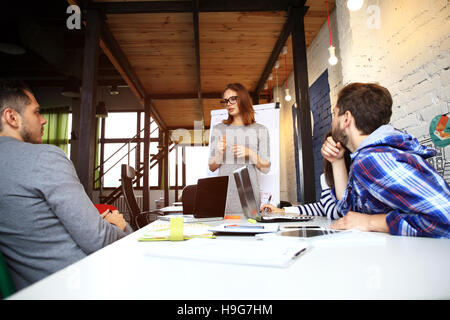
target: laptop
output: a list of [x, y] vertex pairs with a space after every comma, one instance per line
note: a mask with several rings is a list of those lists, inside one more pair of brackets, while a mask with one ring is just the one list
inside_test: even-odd
[[224, 219], [227, 195], [229, 176], [219, 176], [217, 177], [211, 177], [199, 179], [196, 186], [195, 197], [195, 201], [193, 207], [185, 208], [186, 207], [183, 200], [183, 215], [172, 214], [159, 217], [160, 220], [169, 220], [173, 217], [183, 217], [184, 222], [197, 222], [216, 221]]
[[233, 172], [242, 208], [245, 215], [248, 218], [254, 219], [259, 222], [289, 222], [308, 221], [313, 219], [313, 216], [303, 215], [291, 215], [272, 213], [260, 213], [258, 203], [257, 205], [247, 165], [238, 169]]

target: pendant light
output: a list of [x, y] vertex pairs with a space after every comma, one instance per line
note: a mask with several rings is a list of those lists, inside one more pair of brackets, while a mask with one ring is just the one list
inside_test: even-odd
[[291, 101], [291, 96], [289, 92], [289, 89], [287, 85], [288, 78], [287, 71], [287, 64], [286, 60], [287, 52], [287, 46], [284, 46], [282, 50], [282, 54], [284, 55], [285, 65], [285, 101], [287, 102]]
[[329, 15], [329, 9], [328, 0], [326, 2], [327, 10], [327, 14], [328, 24], [330, 43], [329, 52], [330, 56], [328, 61], [330, 65], [336, 65], [338, 61], [338, 59], [336, 56], [335, 52], [335, 48], [332, 44], [331, 29]]
[[361, 8], [363, 4], [363, 0], [348, 0], [347, 2], [347, 6], [350, 11], [357, 11]]

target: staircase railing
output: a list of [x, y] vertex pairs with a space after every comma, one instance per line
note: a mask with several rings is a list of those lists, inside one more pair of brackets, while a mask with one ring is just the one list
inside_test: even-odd
[[[121, 150], [126, 146], [128, 145], [128, 151], [129, 152], [124, 155], [118, 160], [107, 170], [103, 172], [94, 180], [94, 184], [104, 177], [104, 175], [117, 165], [124, 157], [128, 156], [128, 165], [130, 165], [130, 161], [129, 159], [131, 151], [133, 151], [136, 147], [136, 146], [131, 149], [130, 150], [130, 145], [133, 141], [134, 142], [140, 138], [140, 135], [145, 128], [141, 129], [136, 135], [131, 138], [120, 147], [111, 155], [98, 166], [94, 169], [94, 173], [95, 172], [106, 165], [104, 164], [107, 162]], [[151, 130], [150, 135], [158, 129], [158, 127], [157, 127], [152, 131]], [[154, 120], [152, 120], [150, 124], [154, 122]]]
[[[122, 194], [122, 189], [121, 184], [120, 186], [116, 188], [107, 196], [100, 199], [100, 202], [106, 204], [111, 204], [115, 202]], [[163, 149], [158, 152], [158, 154], [152, 156], [150, 160], [150, 170], [163, 158], [165, 154], [164, 149]], [[135, 169], [136, 173], [136, 178], [132, 181], [133, 185], [143, 176], [144, 167], [142, 163], [141, 162], [141, 166]], [[169, 145], [169, 153], [177, 146], [172, 141]]]

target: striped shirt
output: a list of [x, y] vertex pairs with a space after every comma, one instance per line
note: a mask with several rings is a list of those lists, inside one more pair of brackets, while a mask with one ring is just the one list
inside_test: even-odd
[[324, 174], [322, 174], [320, 178], [321, 178], [321, 185], [322, 189], [321, 196], [319, 202], [312, 203], [300, 205], [299, 206], [287, 207], [284, 208], [286, 213], [293, 214], [300, 214], [316, 216], [324, 216], [330, 219], [338, 219], [344, 216], [336, 210], [336, 199], [332, 191], [327, 184], [325, 180]]

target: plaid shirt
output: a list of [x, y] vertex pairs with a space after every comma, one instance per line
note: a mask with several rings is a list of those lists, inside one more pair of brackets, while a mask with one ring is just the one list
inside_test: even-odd
[[450, 238], [450, 188], [443, 178], [424, 159], [435, 155], [436, 151], [419, 144], [417, 140], [410, 135], [396, 130], [389, 126], [382, 126], [395, 130], [395, 134], [384, 136], [378, 132], [378, 137], [369, 139], [372, 135], [367, 138], [370, 142], [363, 141], [364, 146], [360, 147], [351, 155], [352, 165], [349, 174], [348, 184], [341, 201], [337, 202], [337, 210], [344, 214], [350, 211], [372, 214], [387, 214], [386, 221], [392, 235], [420, 236], [440, 238]]

